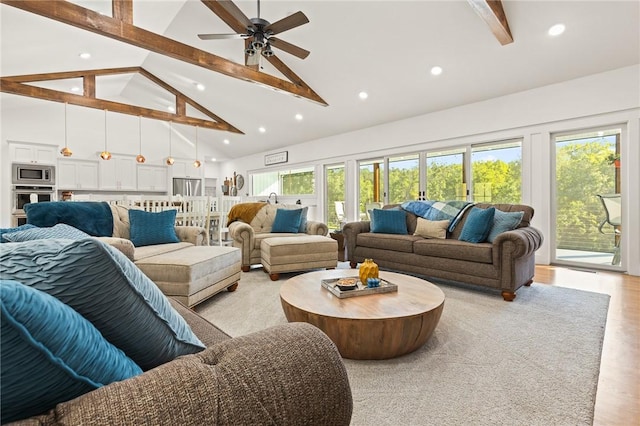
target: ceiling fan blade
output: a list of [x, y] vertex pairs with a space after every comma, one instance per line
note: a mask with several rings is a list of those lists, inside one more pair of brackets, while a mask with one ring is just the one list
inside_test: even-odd
[[309, 21], [305, 14], [300, 11], [295, 13], [271, 24], [266, 26], [264, 29], [265, 33], [269, 32], [272, 34], [277, 34], [299, 26], [308, 23]]
[[240, 39], [249, 37], [249, 35], [243, 34], [237, 34], [233, 33], [235, 34], [198, 34], [198, 37], [202, 40], [228, 39]]
[[284, 51], [304, 60], [310, 53], [309, 51], [292, 44], [283, 40], [273, 37], [269, 37], [269, 43], [274, 47]]
[[237, 33], [245, 33], [249, 28], [254, 29], [255, 27], [246, 15], [230, 0], [201, 0], [204, 4], [218, 16]]

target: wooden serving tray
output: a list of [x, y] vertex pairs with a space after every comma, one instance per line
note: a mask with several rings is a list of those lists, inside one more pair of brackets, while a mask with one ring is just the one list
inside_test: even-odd
[[[333, 279], [325, 279], [321, 280], [321, 285], [331, 293], [339, 298], [347, 298], [351, 297], [392, 292], [398, 291], [398, 286], [383, 279], [380, 279], [380, 283], [379, 287], [370, 288], [363, 284], [358, 280], [356, 284], [356, 289], [343, 291], [336, 286], [338, 280], [343, 278], [337, 278]], [[357, 279], [359, 277], [352, 277]]]

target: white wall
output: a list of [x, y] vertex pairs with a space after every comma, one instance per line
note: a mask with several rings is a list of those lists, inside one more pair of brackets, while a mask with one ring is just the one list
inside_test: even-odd
[[[285, 167], [313, 164], [327, 164], [345, 161], [351, 177], [356, 176], [356, 160], [385, 155], [520, 137], [523, 137], [523, 202], [533, 206], [536, 212], [533, 223], [547, 237], [544, 245], [537, 253], [536, 262], [546, 264], [551, 260], [550, 237], [552, 233], [551, 209], [551, 134], [558, 132], [615, 124], [627, 124], [626, 141], [623, 145], [622, 184], [627, 197], [623, 202], [623, 220], [629, 236], [640, 235], [640, 128], [640, 66], [636, 65], [612, 71], [416, 117], [287, 147], [289, 160]], [[249, 172], [282, 168], [282, 164], [266, 168], [264, 162], [265, 151], [251, 156], [220, 164], [220, 172], [226, 174], [236, 171], [247, 176]], [[633, 275], [640, 275], [640, 239], [628, 238], [623, 241], [626, 269]], [[356, 188], [349, 184], [347, 198], [356, 199]], [[357, 218], [355, 209], [349, 213], [349, 220]], [[318, 199], [319, 211], [323, 211], [322, 200]]]

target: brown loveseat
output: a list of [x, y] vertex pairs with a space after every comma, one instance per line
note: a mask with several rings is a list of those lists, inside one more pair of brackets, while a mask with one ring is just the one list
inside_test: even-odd
[[169, 426], [236, 425], [349, 425], [352, 412], [352, 397], [347, 375], [341, 358], [333, 343], [319, 329], [304, 323], [287, 324], [233, 339], [212, 324], [174, 300], [169, 299], [207, 348], [199, 353], [178, 358], [135, 377], [108, 385], [58, 405], [48, 413], [14, 423], [21, 425], [165, 425]]
[[[414, 235], [417, 223], [417, 216], [406, 211], [406, 218], [408, 235], [374, 233], [370, 232], [370, 221], [348, 222], [343, 229], [348, 260], [353, 269], [366, 258], [372, 258], [380, 267], [438, 278], [472, 284], [501, 290], [503, 298], [508, 301], [513, 301], [520, 286], [532, 284], [535, 270], [535, 251], [542, 245], [543, 237], [539, 230], [529, 225], [535, 211], [531, 206], [511, 204], [479, 204], [474, 207], [483, 208], [493, 207], [504, 212], [525, 212], [517, 229], [500, 234], [493, 242], [473, 243], [458, 240], [466, 219], [471, 209], [467, 209], [453, 231], [447, 234], [447, 239], [427, 239]], [[393, 208], [399, 205], [390, 205], [383, 208]]]

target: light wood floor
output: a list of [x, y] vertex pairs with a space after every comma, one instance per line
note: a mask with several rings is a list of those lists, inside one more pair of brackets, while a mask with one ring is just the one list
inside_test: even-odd
[[640, 425], [640, 278], [617, 273], [586, 271], [554, 266], [536, 266], [535, 282], [608, 294], [611, 296], [604, 339], [600, 373], [595, 408], [594, 425]]

